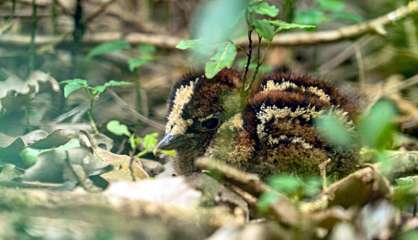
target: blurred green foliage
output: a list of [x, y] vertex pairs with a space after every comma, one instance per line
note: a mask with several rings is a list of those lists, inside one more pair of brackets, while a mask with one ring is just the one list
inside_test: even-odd
[[87, 55], [87, 59], [91, 60], [94, 57], [110, 53], [128, 49], [131, 47], [129, 43], [125, 40], [118, 40], [114, 41], [108, 42], [101, 44], [100, 44], [92, 49]]
[[316, 123], [317, 128], [321, 135], [330, 143], [341, 146], [347, 146], [347, 147], [351, 145], [353, 141], [352, 137], [350, 133], [344, 124], [344, 122], [331, 112], [329, 112], [317, 120]]
[[331, 112], [324, 115], [316, 121], [316, 125], [319, 131], [322, 135], [329, 143], [342, 146], [349, 146], [354, 143], [354, 141], [359, 140], [362, 147], [363, 146], [382, 151], [389, 148], [393, 142], [393, 136], [395, 131], [394, 120], [396, 113], [394, 105], [388, 101], [382, 100], [373, 105], [370, 110], [363, 115], [360, 119], [357, 127], [356, 128], [357, 132], [350, 133], [345, 124], [339, 117]]
[[138, 69], [152, 61], [155, 60], [155, 54], [156, 50], [157, 50], [155, 46], [144, 44], [138, 46], [137, 51], [138, 55], [137, 56], [133, 58], [129, 58], [128, 61], [129, 70], [132, 71]]
[[346, 11], [346, 2], [342, 0], [314, 0], [314, 6], [306, 10], [297, 10], [295, 16], [295, 22], [302, 24], [308, 24], [319, 25], [326, 22], [342, 20], [356, 23], [362, 21], [363, 19], [362, 17], [356, 14], [350, 13]]
[[275, 19], [278, 16], [279, 10], [276, 6], [270, 4], [264, 0], [237, 1], [239, 0], [227, 1], [216, 0], [208, 2], [197, 16], [196, 24], [193, 29], [195, 39], [191, 40], [183, 40], [176, 47], [182, 50], [191, 49], [198, 58], [205, 63], [205, 76], [212, 79], [221, 69], [231, 67], [237, 54], [237, 48], [232, 42], [236, 37], [243, 36], [245, 32], [250, 34], [253, 30], [258, 34], [260, 38], [271, 41], [278, 32], [295, 29], [313, 29], [314, 25], [308, 25], [289, 23]]
[[94, 86], [90, 86], [87, 80], [83, 79], [73, 79], [69, 80], [65, 80], [60, 83], [65, 84], [64, 89], [64, 96], [67, 98], [72, 94], [80, 90], [85, 90], [87, 93], [89, 101], [89, 108], [87, 114], [90, 124], [96, 134], [99, 132], [96, 124], [96, 121], [93, 116], [93, 110], [94, 104], [100, 96], [102, 94], [108, 89], [110, 88], [126, 86], [130, 86], [131, 84], [130, 82], [120, 81], [111, 80], [101, 85]]
[[107, 89], [117, 87], [128, 86], [132, 84], [129, 82], [112, 80], [105, 83], [101, 85], [93, 86], [89, 86], [88, 81], [83, 79], [72, 79], [70, 80], [65, 80], [60, 83], [65, 84], [64, 89], [64, 96], [67, 98], [72, 94], [77, 91], [82, 89], [87, 90], [90, 96], [94, 99], [99, 96], [107, 90]]
[[[147, 134], [143, 137], [136, 136], [134, 133], [130, 132], [127, 126], [123, 124], [116, 120], [112, 120], [107, 123], [107, 130], [117, 136], [124, 136], [128, 138], [131, 150], [136, 151], [136, 149], [141, 148], [140, 152], [135, 155], [140, 158], [146, 154], [150, 153], [154, 153], [154, 151], [158, 143], [158, 133], [151, 133]], [[157, 150], [161, 153], [168, 156], [174, 156], [176, 151], [171, 150]]]
[[394, 121], [396, 114], [395, 106], [391, 102], [387, 101], [379, 101], [374, 105], [366, 115], [361, 118], [359, 125], [359, 131], [362, 145], [379, 150], [383, 150], [388, 148], [392, 144], [394, 131], [395, 130]]
[[220, 71], [226, 67], [226, 68], [230, 68], [232, 65], [236, 56], [237, 52], [236, 47], [231, 43], [229, 42], [224, 44], [224, 46], [218, 48], [216, 52], [209, 60], [206, 64], [205, 67], [205, 73], [208, 78], [212, 78]]
[[268, 179], [268, 184], [272, 189], [272, 191], [267, 192], [262, 195], [259, 199], [257, 203], [257, 209], [262, 213], [267, 211], [268, 207], [278, 201], [281, 195], [287, 196], [291, 199], [295, 200], [299, 200], [303, 198], [308, 198], [312, 197], [316, 195], [321, 191], [322, 183], [320, 178], [315, 176], [311, 177], [302, 178], [297, 176], [284, 174], [280, 175], [273, 176]]

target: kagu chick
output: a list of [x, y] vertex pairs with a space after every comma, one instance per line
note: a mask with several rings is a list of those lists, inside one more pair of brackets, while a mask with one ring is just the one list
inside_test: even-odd
[[175, 170], [180, 174], [187, 174], [195, 171], [194, 162], [197, 158], [203, 156], [220, 160], [246, 171], [258, 174], [263, 177], [282, 172], [287, 172], [303, 175], [317, 175], [319, 171], [318, 165], [330, 159], [328, 171], [338, 176], [343, 176], [355, 169], [357, 157], [355, 148], [344, 148], [332, 146], [324, 141], [318, 133], [314, 126], [314, 120], [326, 111], [333, 111], [349, 128], [353, 126], [352, 120], [356, 114], [354, 105], [335, 88], [326, 82], [289, 73], [276, 73], [263, 77], [243, 110], [239, 108], [239, 91], [240, 85], [238, 72], [227, 69], [222, 71], [212, 79], [205, 79], [203, 74], [197, 74], [188, 76], [174, 86], [169, 102], [168, 122], [166, 126], [166, 135], [159, 145], [160, 148], [173, 148], [177, 150], [178, 154], [174, 164]]
[[173, 165], [178, 174], [186, 174], [195, 171], [194, 160], [204, 154], [221, 124], [230, 118], [234, 111], [228, 111], [226, 108], [228, 104], [234, 105], [234, 97], [239, 88], [240, 81], [238, 72], [231, 70], [222, 70], [212, 79], [206, 79], [203, 73], [188, 74], [180, 81], [175, 84], [169, 98], [167, 123], [164, 137], [158, 145], [159, 149], [173, 149], [177, 150], [177, 155]]

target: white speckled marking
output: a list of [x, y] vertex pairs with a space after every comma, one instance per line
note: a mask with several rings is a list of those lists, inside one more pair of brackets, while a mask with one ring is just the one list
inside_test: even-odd
[[285, 142], [285, 141], [289, 142], [289, 141], [294, 144], [299, 144], [305, 149], [312, 149], [313, 147], [313, 145], [309, 143], [301, 137], [289, 137], [285, 135], [281, 135], [277, 138], [275, 138], [270, 135], [268, 136], [268, 140], [267, 142], [271, 145], [279, 144], [281, 142]]
[[[266, 132], [265, 130], [267, 122], [268, 122], [274, 119], [274, 124], [278, 124], [281, 119], [288, 118], [294, 118], [301, 117], [307, 120], [316, 119], [327, 111], [330, 111], [338, 117], [345, 125], [348, 129], [352, 129], [354, 124], [348, 117], [348, 113], [342, 110], [337, 107], [333, 107], [328, 110], [316, 110], [315, 106], [311, 107], [309, 106], [306, 108], [298, 108], [292, 111], [290, 108], [286, 107], [282, 108], [278, 108], [277, 106], [266, 106], [263, 104], [260, 109], [260, 110], [256, 115], [260, 122], [257, 126], [257, 134], [260, 140], [265, 140], [270, 144], [278, 144], [280, 140], [284, 140], [289, 137], [282, 135], [278, 138], [275, 138]], [[306, 150], [313, 147], [303, 139], [299, 137], [293, 137], [290, 141], [294, 143], [300, 143]]]
[[328, 102], [330, 102], [330, 97], [321, 89], [317, 87], [309, 86], [310, 87], [299, 86], [294, 83], [287, 81], [285, 81], [281, 83], [276, 83], [272, 80], [268, 80], [266, 84], [263, 89], [263, 91], [278, 90], [284, 90], [293, 88], [294, 89], [299, 89], [304, 92], [309, 92], [317, 96], [322, 100]]
[[[260, 110], [256, 115], [260, 122], [257, 126], [257, 134], [259, 139], [263, 139], [268, 138], [268, 142], [272, 144], [277, 144], [281, 139], [275, 139], [269, 134], [265, 132], [265, 128], [268, 121], [273, 119], [277, 125], [279, 120], [288, 117], [293, 118], [301, 117], [308, 120], [319, 117], [322, 111], [317, 111], [315, 106], [306, 108], [299, 108], [293, 110], [287, 107], [281, 108], [276, 107], [278, 106], [266, 106], [263, 104], [260, 109]], [[298, 139], [296, 142], [300, 142]]]
[[168, 121], [166, 125], [166, 134], [169, 133], [173, 135], [179, 135], [184, 134], [189, 126], [193, 124], [193, 121], [190, 119], [182, 119], [182, 113], [185, 105], [189, 103], [193, 95], [194, 90], [196, 83], [200, 80], [197, 78], [193, 81], [192, 81], [187, 85], [182, 86], [176, 90], [173, 106], [168, 116]]

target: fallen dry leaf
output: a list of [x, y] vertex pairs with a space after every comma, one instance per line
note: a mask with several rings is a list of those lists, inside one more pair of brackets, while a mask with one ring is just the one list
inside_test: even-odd
[[102, 177], [109, 181], [133, 180], [133, 177], [135, 180], [140, 179], [145, 179], [150, 178], [148, 174], [143, 168], [142, 164], [138, 158], [134, 158], [131, 165], [131, 160], [129, 156], [116, 154], [106, 150], [99, 148], [98, 147], [95, 151], [98, 156], [105, 162], [110, 164], [114, 166], [114, 170], [102, 175]]

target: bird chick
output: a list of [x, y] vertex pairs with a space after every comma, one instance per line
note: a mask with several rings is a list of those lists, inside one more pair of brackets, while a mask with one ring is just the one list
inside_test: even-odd
[[355, 115], [355, 107], [335, 88], [326, 82], [303, 76], [296, 75], [289, 73], [276, 73], [263, 77], [254, 92], [249, 98], [247, 106], [243, 109], [239, 109], [239, 76], [234, 70], [222, 70], [214, 79], [208, 80], [202, 75], [192, 75], [179, 82], [174, 88], [169, 103], [169, 111], [166, 135], [159, 146], [175, 148], [178, 152], [178, 158], [175, 162], [175, 168], [181, 175], [195, 171], [194, 160], [202, 156], [208, 157], [225, 162], [246, 171], [258, 174], [263, 177], [282, 172], [288, 172], [305, 175], [316, 175], [319, 171], [318, 165], [330, 159], [329, 170], [339, 176], [345, 175], [353, 170], [356, 164], [355, 150], [336, 147], [328, 144], [321, 138], [314, 126], [314, 121], [326, 111], [332, 110], [350, 128], [353, 124], [351, 120]]
[[246, 132], [254, 142], [253, 148], [255, 153], [246, 164], [254, 172], [264, 176], [279, 172], [288, 172], [303, 175], [313, 175], [318, 174], [319, 170], [318, 166], [322, 163], [330, 160], [328, 171], [339, 178], [353, 171], [357, 163], [356, 151], [354, 146], [347, 147], [333, 146], [323, 139], [315, 127], [315, 120], [325, 113], [331, 111], [345, 124], [348, 129], [353, 129], [353, 120], [356, 116], [355, 105], [351, 102], [334, 87], [327, 83], [310, 77], [288, 73], [276, 73], [267, 76], [262, 79], [259, 87], [254, 95], [250, 98], [249, 103], [243, 114], [243, 126]]
[[234, 102], [240, 100], [235, 97], [240, 84], [238, 72], [230, 69], [221, 70], [213, 79], [206, 79], [203, 73], [195, 73], [186, 75], [182, 80], [176, 83], [172, 89], [168, 103], [168, 115], [164, 138], [160, 142], [157, 147], [161, 149], [173, 149], [177, 150], [177, 155], [173, 165], [178, 174], [186, 174], [195, 171], [194, 160], [198, 157], [204, 154], [210, 142], [217, 131], [218, 127], [230, 117], [236, 109], [225, 109], [229, 106], [235, 106]]

